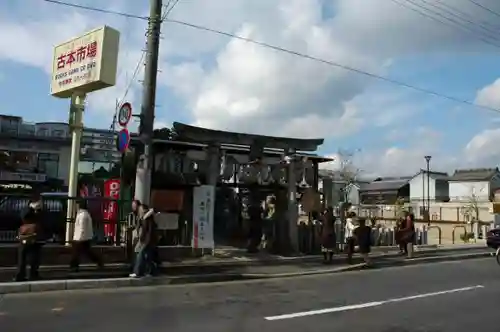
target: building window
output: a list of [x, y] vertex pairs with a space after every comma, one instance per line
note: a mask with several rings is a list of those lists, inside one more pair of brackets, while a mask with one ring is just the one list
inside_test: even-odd
[[39, 172], [47, 175], [47, 177], [54, 178], [58, 178], [59, 155], [54, 153], [41, 153], [39, 154], [38, 155], [38, 165], [37, 167]]
[[38, 128], [36, 134], [39, 136], [48, 136], [48, 129], [46, 128]]
[[56, 129], [58, 130], [53, 130], [52, 132], [52, 136], [57, 137], [64, 137], [65, 133], [65, 131], [64, 130]]

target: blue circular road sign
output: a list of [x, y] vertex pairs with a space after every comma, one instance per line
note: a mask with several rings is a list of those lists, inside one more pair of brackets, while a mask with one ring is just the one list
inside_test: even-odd
[[128, 130], [124, 128], [118, 133], [116, 143], [118, 151], [119, 151], [122, 153], [126, 152], [127, 148], [128, 149], [130, 141], [130, 134]]

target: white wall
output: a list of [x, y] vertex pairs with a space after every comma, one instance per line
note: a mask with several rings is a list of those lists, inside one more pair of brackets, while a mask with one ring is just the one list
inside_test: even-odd
[[491, 193], [490, 188], [490, 181], [476, 181], [478, 182], [471, 181], [463, 182], [453, 181], [449, 182], [449, 189], [450, 201], [470, 201], [471, 197], [474, 195], [479, 202], [488, 201]]
[[[424, 197], [426, 200], [428, 195], [427, 188], [428, 183], [427, 178], [427, 173], [421, 173], [410, 180], [410, 201], [421, 201]], [[431, 173], [429, 180], [429, 192], [430, 200], [435, 200], [436, 194], [436, 180]]]

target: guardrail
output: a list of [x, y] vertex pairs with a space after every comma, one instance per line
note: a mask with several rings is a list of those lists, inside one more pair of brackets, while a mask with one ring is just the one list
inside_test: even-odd
[[455, 244], [455, 232], [457, 228], [463, 228], [464, 232], [464, 234], [467, 234], [467, 230], [465, 226], [461, 225], [456, 225], [458, 226], [454, 226], [452, 232], [452, 244]]
[[436, 225], [430, 225], [432, 226], [428, 226], [426, 230], [427, 230], [427, 235], [430, 229], [437, 229], [438, 231], [438, 244], [441, 245], [442, 243], [442, 231], [441, 227], [440, 227]]

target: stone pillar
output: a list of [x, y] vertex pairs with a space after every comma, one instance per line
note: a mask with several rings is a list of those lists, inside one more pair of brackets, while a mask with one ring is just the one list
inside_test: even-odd
[[334, 187], [333, 184], [333, 180], [330, 178], [323, 178], [323, 190], [322, 188], [323, 194], [323, 207], [325, 208], [329, 206], [334, 206], [334, 202], [333, 191]]
[[288, 206], [287, 210], [288, 228], [288, 237], [290, 249], [294, 252], [299, 252], [298, 229], [298, 215], [297, 192], [296, 166], [295, 155], [295, 149], [289, 148], [286, 152], [289, 162], [287, 172], [287, 192]]
[[206, 160], [207, 164], [206, 173], [207, 184], [216, 186], [219, 179], [221, 168], [220, 170], [221, 165], [220, 158], [220, 149], [219, 145], [213, 144], [208, 146], [207, 151]]

